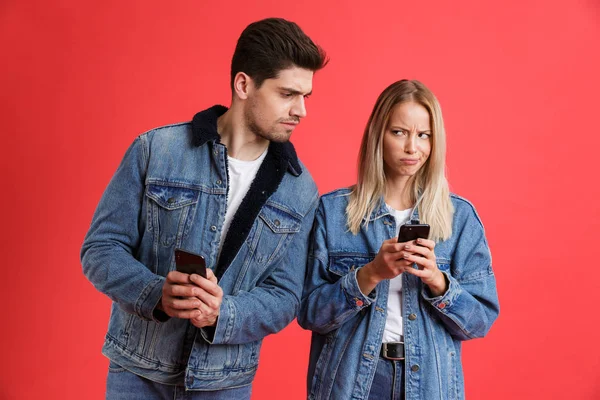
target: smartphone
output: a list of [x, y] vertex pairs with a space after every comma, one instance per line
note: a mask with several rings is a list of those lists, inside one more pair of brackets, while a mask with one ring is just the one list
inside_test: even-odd
[[426, 224], [405, 224], [400, 227], [398, 238], [398, 243], [412, 241], [420, 238], [427, 239], [429, 235], [430, 225]]
[[204, 257], [200, 255], [196, 254], [180, 249], [175, 249], [175, 258], [176, 270], [183, 273], [190, 274], [197, 274], [207, 279], [206, 264]]

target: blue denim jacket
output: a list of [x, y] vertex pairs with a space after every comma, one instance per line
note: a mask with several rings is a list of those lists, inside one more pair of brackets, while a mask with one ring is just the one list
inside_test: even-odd
[[[113, 302], [103, 353], [115, 363], [137, 374], [165, 384], [181, 384], [192, 390], [214, 390], [243, 386], [251, 383], [256, 372], [261, 341], [267, 335], [279, 331], [292, 321], [298, 312], [305, 273], [309, 235], [319, 194], [314, 181], [298, 160], [291, 143], [272, 143], [252, 185], [234, 217], [219, 256], [220, 233], [226, 212], [227, 184], [227, 154], [216, 130], [216, 120], [227, 108], [216, 106], [196, 115], [192, 122], [162, 127], [140, 135], [130, 147], [100, 201], [82, 248], [83, 271], [96, 288], [110, 297]], [[160, 299], [164, 278], [174, 267], [174, 248], [181, 248], [203, 255], [218, 277], [224, 295], [216, 328], [198, 329], [184, 319], [170, 318], [155, 308]]]
[[[363, 227], [356, 236], [347, 229], [345, 209], [348, 203], [349, 189], [342, 189], [323, 196], [316, 213], [303, 299], [298, 319], [300, 326], [313, 331], [308, 376], [308, 394], [310, 399], [367, 399], [378, 360], [385, 325], [389, 280], [381, 281], [370, 295], [361, 294], [356, 277], [357, 270], [374, 259], [383, 241], [395, 236], [396, 223], [383, 201], [369, 218], [368, 229]], [[464, 388], [461, 361], [461, 341], [485, 336], [499, 312], [495, 280], [491, 265], [491, 258], [481, 222], [472, 205], [464, 199], [452, 194], [451, 199], [455, 209], [453, 220], [453, 234], [448, 240], [437, 243], [435, 250], [438, 266], [449, 280], [449, 288], [444, 295], [433, 298], [418, 277], [403, 273], [403, 306], [405, 349], [405, 377], [406, 399], [464, 399]], [[419, 219], [416, 210], [411, 219]]]

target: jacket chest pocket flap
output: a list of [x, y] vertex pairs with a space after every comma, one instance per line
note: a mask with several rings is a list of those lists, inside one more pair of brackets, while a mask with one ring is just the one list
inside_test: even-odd
[[168, 210], [173, 210], [193, 204], [198, 201], [199, 194], [199, 190], [184, 187], [174, 186], [169, 186], [162, 183], [150, 183], [147, 187], [146, 195], [153, 200], [160, 206]]
[[191, 224], [190, 220], [193, 216], [194, 205], [198, 202], [200, 191], [188, 187], [172, 186], [162, 183], [153, 182], [148, 184], [146, 191], [147, 198], [151, 199], [148, 209], [148, 229], [154, 232], [154, 234], [159, 236], [159, 242], [162, 246], [169, 247], [182, 238], [187, 232]]
[[284, 210], [272, 204], [267, 203], [261, 210], [259, 216], [266, 225], [270, 228], [272, 232], [277, 234], [290, 233], [296, 233], [300, 231], [302, 219], [300, 215], [295, 214], [290, 211]]
[[374, 257], [371, 257], [364, 254], [345, 254], [343, 255], [331, 255], [329, 259], [329, 271], [334, 274], [339, 276], [343, 276], [351, 272], [352, 272], [370, 262]]
[[266, 203], [260, 211], [258, 220], [262, 222], [262, 227], [258, 224], [254, 225], [260, 229], [253, 229], [252, 233], [247, 239], [249, 246], [255, 250], [257, 256], [256, 261], [260, 264], [268, 264], [279, 258], [284, 252], [294, 234], [300, 231], [302, 218], [300, 216], [269, 203]]

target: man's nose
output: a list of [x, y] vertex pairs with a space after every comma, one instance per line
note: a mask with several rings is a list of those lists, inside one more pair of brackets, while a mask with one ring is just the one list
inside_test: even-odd
[[305, 103], [305, 98], [302, 96], [298, 96], [298, 100], [294, 102], [293, 106], [291, 110], [291, 115], [301, 118], [302, 118], [306, 117], [307, 113]]

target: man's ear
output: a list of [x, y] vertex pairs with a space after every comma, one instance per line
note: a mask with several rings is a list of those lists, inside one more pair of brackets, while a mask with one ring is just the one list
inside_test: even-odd
[[251, 77], [246, 74], [242, 72], [238, 72], [234, 77], [233, 86], [233, 90], [235, 95], [239, 98], [243, 100], [247, 99], [249, 94], [254, 88], [253, 82]]

